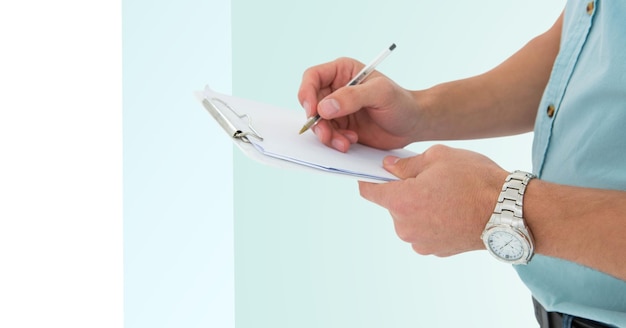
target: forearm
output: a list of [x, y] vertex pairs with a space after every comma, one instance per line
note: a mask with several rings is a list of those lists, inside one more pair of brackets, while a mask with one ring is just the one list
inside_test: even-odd
[[438, 85], [429, 89], [413, 92], [417, 105], [424, 117], [421, 121], [425, 125], [416, 130], [415, 140], [469, 139], [500, 136], [521, 133], [532, 130], [539, 102], [549, 78], [552, 67], [559, 49], [562, 19], [562, 15], [548, 31], [532, 40], [516, 53], [497, 67], [479, 76]]
[[558, 185], [540, 180], [532, 180], [527, 188], [524, 200], [524, 216], [535, 238], [536, 253], [568, 260], [596, 269], [626, 281], [626, 192], [620, 191], [585, 188]]

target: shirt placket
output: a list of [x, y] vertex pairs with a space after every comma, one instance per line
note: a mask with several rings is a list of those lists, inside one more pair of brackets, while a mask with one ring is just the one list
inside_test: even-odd
[[597, 10], [599, 0], [592, 1], [568, 1], [566, 11], [560, 50], [553, 66], [549, 82], [544, 92], [537, 114], [533, 147], [533, 171], [540, 178], [544, 164], [549, 151], [553, 128], [563, 99], [566, 93], [568, 84], [574, 70], [579, 57], [591, 29], [594, 15]]

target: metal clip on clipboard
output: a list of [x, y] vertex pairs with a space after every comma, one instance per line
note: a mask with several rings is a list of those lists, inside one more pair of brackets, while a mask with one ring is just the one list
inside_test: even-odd
[[[253, 137], [263, 142], [263, 139], [252, 125], [251, 117], [247, 114], [239, 115], [232, 107], [222, 100], [218, 98], [213, 98], [209, 99], [203, 98], [202, 103], [205, 108], [214, 118], [231, 137], [242, 140], [243, 142], [250, 143], [249, 137]], [[227, 108], [238, 118], [243, 120], [246, 119], [249, 131], [243, 131], [236, 128], [224, 113], [221, 112], [213, 102], [218, 102]]]

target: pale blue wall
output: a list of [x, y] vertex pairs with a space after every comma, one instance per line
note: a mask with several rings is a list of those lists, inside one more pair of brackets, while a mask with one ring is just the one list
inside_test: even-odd
[[123, 0], [124, 205], [124, 302], [125, 328], [160, 327], [234, 327], [232, 192], [232, 146], [195, 98], [192, 92], [202, 89], [207, 82], [218, 90], [229, 93], [231, 85], [230, 0], [191, 0], [169, 1]]
[[[526, 327], [535, 325], [530, 295], [511, 267], [497, 262], [484, 251], [443, 259], [419, 256], [397, 238], [387, 211], [359, 198], [356, 182], [349, 180], [263, 166], [235, 151], [235, 270], [237, 327], [456, 327]], [[553, 23], [563, 8], [563, 1], [548, 3], [543, 1], [507, 2], [492, 0], [479, 2], [455, 1], [421, 1], [323, 0], [304, 2], [281, 0], [258, 1], [233, 0], [233, 91], [235, 95], [301, 111], [296, 95], [302, 73], [307, 67], [342, 56], [350, 56], [367, 62], [393, 41], [399, 48], [378, 68], [403, 86], [415, 89], [480, 73], [495, 66]], [[507, 169], [530, 169], [531, 134], [491, 140], [446, 143], [485, 153]], [[424, 142], [410, 147], [419, 152], [430, 145]]]

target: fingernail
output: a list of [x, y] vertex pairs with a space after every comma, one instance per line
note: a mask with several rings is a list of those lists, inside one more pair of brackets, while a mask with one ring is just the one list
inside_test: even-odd
[[348, 131], [344, 133], [344, 136], [349, 140], [351, 144], [354, 144], [358, 142], [358, 135], [355, 133], [351, 131]]
[[305, 110], [307, 117], [311, 117], [312, 116], [310, 103], [308, 101], [304, 101], [302, 104], [302, 106]]
[[386, 166], [391, 166], [396, 164], [400, 158], [393, 156], [388, 156], [384, 158], [383, 163]]
[[316, 125], [312, 125], [310, 129], [314, 132], [313, 133], [317, 135], [318, 133], [318, 126]]
[[326, 99], [321, 102], [319, 108], [320, 115], [327, 118], [332, 118], [334, 114], [336, 114], [339, 110], [339, 104], [335, 99], [329, 98], [331, 99]]
[[332, 147], [342, 152], [346, 152], [345, 151], [344, 143], [339, 140], [335, 139], [334, 138], [331, 142]]

